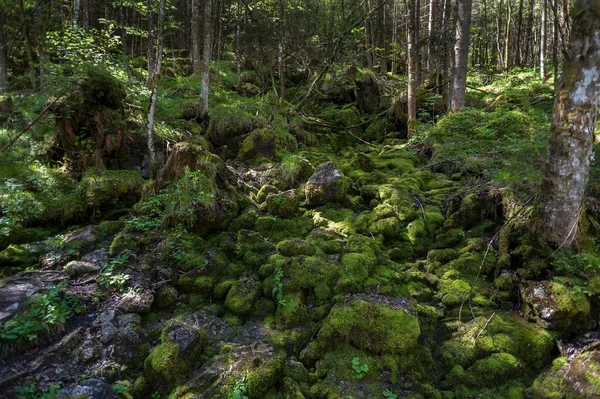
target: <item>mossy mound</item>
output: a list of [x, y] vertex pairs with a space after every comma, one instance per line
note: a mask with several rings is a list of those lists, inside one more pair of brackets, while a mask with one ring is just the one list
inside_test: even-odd
[[376, 295], [360, 296], [350, 297], [347, 302], [334, 307], [324, 322], [315, 341], [310, 345], [321, 350], [349, 343], [358, 348], [376, 354], [401, 355], [411, 351], [415, 347], [421, 332], [418, 317], [411, 313], [412, 310], [407, 300], [401, 298], [391, 299]]
[[[514, 371], [516, 376], [530, 378], [547, 364], [554, 350], [554, 335], [533, 323], [529, 323], [514, 314], [502, 313], [489, 318], [483, 317], [478, 317], [467, 323], [451, 323], [447, 326], [456, 329], [451, 338], [443, 343], [440, 349], [441, 360], [446, 367], [452, 368], [458, 366], [465, 370], [470, 370], [476, 362], [493, 354], [504, 354], [500, 357], [496, 357], [480, 363], [473, 371], [473, 378], [476, 379], [476, 369], [485, 373], [484, 366], [499, 364], [501, 371], [500, 376], [506, 374], [506, 378], [499, 378], [496, 383], [500, 384], [511, 378]], [[512, 366], [516, 367], [519, 371], [514, 370]], [[492, 369], [489, 373], [494, 374]]]
[[283, 150], [288, 151], [297, 150], [297, 145], [295, 137], [288, 132], [284, 127], [280, 126], [272, 127], [270, 126], [252, 131], [242, 142], [238, 155], [239, 160], [250, 161], [263, 158], [270, 159], [274, 159], [278, 152]]
[[146, 359], [144, 363], [144, 374], [147, 380], [163, 394], [167, 394], [174, 387], [185, 380], [185, 376], [193, 367], [197, 367], [201, 360], [200, 356], [208, 341], [208, 334], [203, 330], [197, 327], [178, 320], [167, 322], [161, 334], [161, 344], [152, 349], [151, 353]]
[[288, 190], [278, 194], [269, 194], [266, 199], [266, 208], [269, 213], [273, 215], [286, 218], [293, 217], [297, 213], [300, 202], [300, 198], [296, 191], [297, 190]]
[[249, 313], [255, 303], [261, 297], [261, 287], [260, 283], [252, 279], [242, 279], [233, 283], [228, 291], [225, 301], [225, 306], [227, 310], [239, 316], [243, 316]]

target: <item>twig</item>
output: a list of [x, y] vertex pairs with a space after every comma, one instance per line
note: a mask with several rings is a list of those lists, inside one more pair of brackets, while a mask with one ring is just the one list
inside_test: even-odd
[[495, 316], [496, 312], [494, 312], [486, 322], [484, 326], [481, 329], [476, 336], [473, 341], [473, 344], [475, 344], [477, 340], [487, 327], [491, 321], [494, 316]]
[[413, 196], [413, 197], [420, 207], [422, 211], [424, 220], [426, 221], [427, 219], [426, 220], [426, 215], [422, 204], [416, 196]]

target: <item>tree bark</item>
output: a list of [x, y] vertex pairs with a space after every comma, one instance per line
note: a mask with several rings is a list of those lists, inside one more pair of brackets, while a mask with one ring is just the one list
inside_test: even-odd
[[200, 7], [199, 0], [192, 0], [191, 7], [192, 11], [191, 26], [192, 54], [193, 74], [197, 75], [201, 74], [202, 70], [201, 58], [200, 43], [199, 31], [200, 13]]
[[208, 114], [209, 87], [210, 75], [210, 63], [212, 48], [212, 0], [205, 0], [204, 18], [203, 43], [202, 72], [200, 108], [200, 117], [205, 118]]
[[537, 201], [533, 213], [532, 226], [534, 233], [556, 248], [569, 249], [577, 235], [580, 212], [583, 206], [585, 185], [589, 170], [593, 147], [594, 131], [598, 115], [600, 98], [600, 7], [596, 0], [576, 0], [573, 10], [573, 22], [571, 27], [570, 48], [564, 62], [562, 77], [555, 96], [554, 111], [545, 162], [542, 171], [542, 179]]
[[472, 0], [457, 0], [457, 18], [455, 35], [454, 54], [454, 64], [452, 69], [451, 84], [451, 98], [450, 107], [452, 111], [457, 111], [463, 107], [465, 103], [469, 44], [471, 16]]
[[522, 30], [523, 14], [523, 6], [524, 0], [519, 0], [518, 15], [517, 26], [515, 56], [515, 65], [520, 68], [521, 64], [521, 58], [522, 60], [521, 53]]
[[153, 135], [154, 116], [155, 112], [157, 98], [158, 84], [161, 66], [163, 41], [163, 31], [165, 8], [165, 0], [160, 0], [159, 6], [158, 25], [156, 41], [156, 51], [155, 58], [156, 62], [153, 70], [153, 74], [150, 81], [150, 88], [151, 92], [147, 118], [147, 144], [149, 156], [150, 175], [155, 176], [157, 167], [156, 162], [156, 155], [154, 146]]
[[535, 0], [529, 0], [528, 14], [527, 23], [527, 33], [528, 31], [527, 39], [525, 42], [524, 61], [524, 65], [529, 65], [530, 55], [532, 51], [533, 45], [533, 40], [532, 36], [533, 30], [533, 26], [534, 8]]
[[542, 81], [546, 81], [547, 77], [545, 65], [546, 49], [546, 30], [547, 0], [543, 0], [541, 10], [541, 19], [540, 42], [540, 76]]
[[427, 70], [430, 74], [433, 69], [432, 64], [434, 40], [433, 35], [434, 12], [435, 6], [435, 0], [429, 0], [428, 28], [428, 36], [427, 59]]
[[417, 23], [418, 13], [416, 0], [407, 0], [408, 16], [408, 71], [408, 118], [407, 125], [408, 129], [407, 136], [409, 138], [413, 136], [416, 132], [416, 91], [418, 82], [417, 71], [417, 59], [418, 55], [417, 40]]
[[5, 36], [5, 15], [4, 11], [0, 9], [0, 94], [4, 93], [7, 87], [6, 87], [8, 71], [7, 43]]
[[154, 15], [153, 0], [147, 0], [147, 8], [148, 36], [147, 48], [148, 56], [148, 73], [147, 84], [149, 88], [154, 74], [155, 67], [156, 61], [156, 40], [155, 36]]

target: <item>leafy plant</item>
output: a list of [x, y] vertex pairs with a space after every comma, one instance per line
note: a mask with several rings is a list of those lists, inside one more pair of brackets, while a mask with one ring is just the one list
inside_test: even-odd
[[277, 300], [278, 304], [285, 306], [286, 302], [283, 298], [283, 284], [282, 280], [283, 276], [283, 271], [281, 267], [281, 265], [277, 265], [275, 276], [274, 278], [275, 282], [272, 292], [273, 297]]
[[98, 281], [101, 286], [109, 290], [120, 292], [125, 288], [126, 284], [130, 277], [129, 275], [116, 273], [115, 269], [123, 266], [129, 261], [129, 254], [125, 253], [114, 258], [108, 264], [104, 266], [100, 274]]
[[390, 399], [397, 399], [398, 397], [398, 395], [393, 393], [393, 392], [387, 389], [383, 391], [382, 390], [382, 394], [385, 398]]
[[60, 384], [53, 384], [49, 386], [44, 390], [40, 390], [35, 384], [24, 386], [18, 386], [13, 389], [18, 393], [17, 399], [53, 399], [57, 397], [60, 389]]
[[246, 382], [246, 377], [245, 375], [236, 381], [236, 382], [232, 390], [230, 390], [228, 394], [227, 399], [248, 399], [248, 396], [246, 395], [247, 391]]
[[362, 364], [359, 357], [356, 357], [352, 359], [352, 367], [354, 370], [358, 379], [362, 379], [367, 372], [369, 371], [369, 367], [367, 363]]
[[33, 296], [30, 300], [25, 311], [9, 320], [0, 327], [0, 342], [9, 343], [15, 343], [21, 341], [33, 341], [37, 339], [40, 333], [46, 332], [47, 333], [60, 328], [65, 324], [70, 317], [77, 313], [83, 312], [84, 308], [79, 302], [76, 297], [64, 294], [62, 290], [65, 286], [65, 282], [49, 288], [46, 292]]

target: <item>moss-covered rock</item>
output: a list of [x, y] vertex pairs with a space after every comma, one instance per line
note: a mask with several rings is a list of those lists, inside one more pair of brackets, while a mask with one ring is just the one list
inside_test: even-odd
[[307, 241], [297, 238], [282, 241], [277, 244], [277, 250], [281, 255], [290, 257], [293, 256], [306, 255], [310, 255], [314, 254], [315, 247], [311, 246]]
[[346, 303], [335, 306], [325, 320], [316, 340], [316, 345], [322, 348], [334, 347], [345, 343], [349, 343], [360, 349], [376, 353], [399, 355], [406, 353], [416, 346], [420, 333], [420, 329], [418, 317], [411, 313], [411, 309], [406, 300], [401, 298], [391, 299], [380, 296], [359, 296], [355, 299], [351, 299]]
[[588, 300], [582, 292], [578, 292], [558, 282], [549, 281], [533, 282], [528, 282], [521, 290], [525, 313], [525, 315], [534, 319], [544, 327], [563, 331], [571, 333], [586, 327], [586, 322], [590, 312], [590, 304]]
[[313, 206], [318, 205], [324, 205], [328, 203], [344, 202], [349, 185], [347, 180], [341, 173], [336, 165], [332, 162], [326, 162], [318, 167], [315, 172], [308, 181], [305, 187], [306, 200], [308, 204]]
[[260, 233], [248, 230], [242, 230], [238, 232], [236, 248], [236, 255], [245, 262], [244, 263], [253, 268], [257, 268], [266, 262], [270, 255], [276, 251], [275, 245], [266, 240]]
[[200, 361], [200, 356], [208, 341], [208, 334], [203, 330], [197, 327], [178, 320], [174, 320], [167, 323], [161, 334], [161, 343], [153, 349], [144, 362], [144, 374], [147, 380], [163, 394], [167, 394], [171, 389], [179, 383], [183, 382], [186, 374], [193, 366], [197, 366]]
[[244, 278], [237, 281], [232, 285], [227, 294], [225, 301], [225, 306], [227, 310], [237, 315], [244, 316], [250, 311], [255, 303], [261, 296], [261, 284], [253, 279]]
[[278, 150], [284, 149], [287, 150], [293, 150], [297, 148], [296, 138], [283, 128], [268, 126], [253, 131], [242, 141], [238, 156], [239, 159], [245, 161], [255, 160], [261, 158], [273, 159], [276, 155]]
[[266, 208], [268, 212], [276, 216], [287, 218], [293, 217], [298, 212], [298, 208], [300, 203], [300, 199], [295, 190], [288, 190], [278, 194], [269, 194], [266, 199]]
[[270, 184], [264, 184], [260, 189], [256, 195], [256, 200], [259, 204], [260, 203], [264, 202], [269, 194], [274, 194], [279, 192], [279, 190], [274, 186]]
[[167, 309], [173, 306], [177, 300], [178, 296], [178, 292], [174, 287], [170, 286], [163, 286], [156, 292], [154, 301], [152, 306], [157, 309], [162, 310]]

